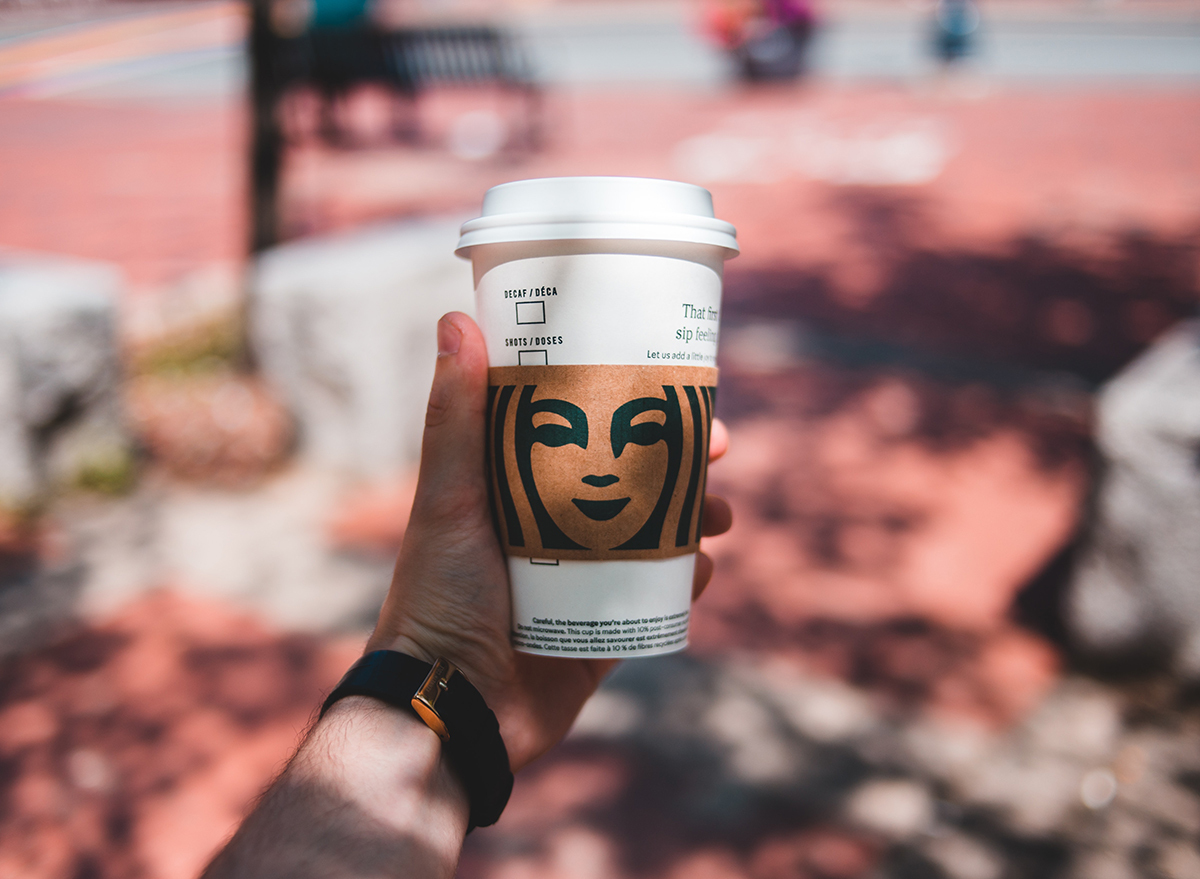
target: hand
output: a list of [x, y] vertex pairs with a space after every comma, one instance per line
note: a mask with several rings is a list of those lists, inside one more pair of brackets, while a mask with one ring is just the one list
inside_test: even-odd
[[[416, 495], [391, 586], [367, 650], [394, 649], [431, 662], [440, 655], [457, 665], [496, 713], [514, 772], [529, 763], [562, 739], [585, 702], [617, 660], [565, 659], [518, 653], [511, 647], [509, 581], [506, 561], [493, 528], [487, 493], [485, 450], [487, 355], [481, 331], [467, 315], [451, 312], [438, 322], [438, 361], [429, 400]], [[731, 524], [730, 508], [721, 498], [706, 497], [702, 533], [708, 537], [727, 531]], [[702, 553], [697, 558], [693, 600], [703, 591], [713, 573], [712, 561]], [[728, 445], [727, 430], [714, 420], [710, 443], [710, 461], [721, 457]]]

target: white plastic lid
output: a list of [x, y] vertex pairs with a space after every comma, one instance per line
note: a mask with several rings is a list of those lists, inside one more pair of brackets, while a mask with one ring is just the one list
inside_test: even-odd
[[720, 248], [726, 260], [739, 254], [735, 227], [714, 217], [711, 194], [702, 187], [675, 181], [646, 178], [596, 176], [547, 178], [511, 182], [491, 188], [484, 196], [482, 216], [464, 223], [455, 254], [468, 259], [473, 246], [517, 242], [591, 239], [664, 241], [694, 243]]

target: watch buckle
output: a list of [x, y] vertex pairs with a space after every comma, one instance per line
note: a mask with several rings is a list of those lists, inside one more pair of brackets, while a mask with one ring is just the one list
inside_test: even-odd
[[439, 698], [448, 688], [450, 679], [458, 669], [445, 658], [438, 658], [423, 682], [412, 698], [411, 705], [426, 725], [436, 733], [443, 742], [448, 741], [450, 737], [449, 732], [436, 709], [436, 704]]

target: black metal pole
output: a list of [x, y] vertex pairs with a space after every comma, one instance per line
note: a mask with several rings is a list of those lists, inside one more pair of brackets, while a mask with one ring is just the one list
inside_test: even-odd
[[283, 139], [277, 115], [280, 86], [278, 74], [280, 39], [272, 30], [269, 0], [249, 0], [250, 8], [249, 61], [249, 82], [251, 118], [250, 163], [250, 253], [255, 254], [279, 242], [278, 193], [283, 157]]

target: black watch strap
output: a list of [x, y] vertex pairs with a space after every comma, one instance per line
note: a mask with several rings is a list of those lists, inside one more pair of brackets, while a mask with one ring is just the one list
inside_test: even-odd
[[[355, 663], [323, 703], [321, 717], [339, 699], [353, 695], [368, 696], [416, 714], [442, 737], [445, 754], [464, 785], [470, 802], [470, 828], [491, 825], [498, 820], [511, 794], [513, 779], [506, 750], [496, 718], [480, 694], [462, 673], [440, 659], [434, 676], [435, 666], [396, 651], [378, 650], [365, 655]], [[412, 704], [420, 689], [422, 694], [434, 691], [432, 697], [421, 696], [425, 703], [419, 713]], [[437, 717], [444, 726], [441, 730], [435, 726]], [[434, 711], [426, 710], [431, 702]]]

